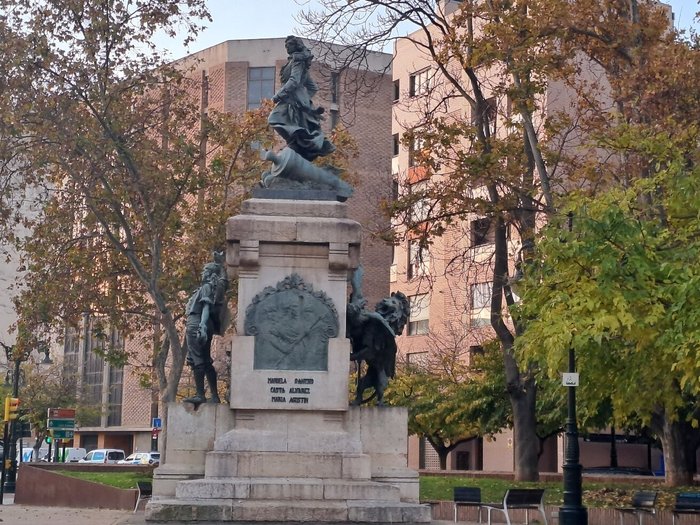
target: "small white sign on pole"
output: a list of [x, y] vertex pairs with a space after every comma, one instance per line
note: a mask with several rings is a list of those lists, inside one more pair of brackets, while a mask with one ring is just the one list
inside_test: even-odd
[[563, 373], [563, 378], [562, 382], [563, 386], [570, 387], [574, 387], [579, 386], [579, 373]]

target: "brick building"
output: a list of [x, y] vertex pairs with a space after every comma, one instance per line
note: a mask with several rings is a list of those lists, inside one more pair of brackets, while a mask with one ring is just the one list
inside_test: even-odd
[[[362, 80], [374, 86], [372, 95], [353, 97], [358, 71], [344, 69], [340, 71], [321, 61], [322, 52], [316, 43], [307, 41], [307, 45], [318, 58], [313, 64], [312, 76], [321, 89], [314, 98], [315, 104], [326, 108], [325, 132], [329, 133], [334, 125], [342, 123], [357, 142], [359, 155], [351, 161], [350, 171], [356, 175], [355, 193], [349, 201], [349, 216], [361, 223], [364, 229], [362, 259], [365, 269], [365, 290], [371, 305], [388, 294], [391, 248], [372, 234], [389, 228], [388, 220], [381, 216], [381, 201], [391, 197], [391, 105], [392, 83], [387, 71], [392, 56], [382, 53], [372, 53]], [[103, 344], [124, 345], [146, 364], [148, 360], [144, 345], [137, 340], [123, 341], [116, 331], [97, 339], [90, 330], [90, 320], [85, 318], [82, 333], [68, 331], [65, 338], [64, 359], [67, 367], [79, 371], [81, 385], [91, 401], [108, 409], [102, 415], [76, 431], [76, 445], [89, 449], [101, 447], [122, 448], [128, 453], [137, 450], [148, 450], [151, 446], [151, 416], [157, 413], [157, 393], [140, 385], [140, 374], [144, 369], [130, 364], [120, 368], [107, 363], [91, 349]], [[196, 61], [195, 78], [202, 78], [201, 102], [203, 109], [231, 112], [241, 112], [258, 107], [262, 99], [270, 98], [280, 87], [279, 73], [287, 58], [283, 37], [274, 39], [230, 40], [186, 57], [183, 62]], [[227, 375], [221, 354], [221, 362], [217, 363], [221, 377]]]

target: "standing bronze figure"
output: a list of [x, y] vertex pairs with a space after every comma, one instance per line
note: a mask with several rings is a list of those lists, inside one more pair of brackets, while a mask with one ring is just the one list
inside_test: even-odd
[[192, 367], [196, 390], [195, 395], [183, 401], [198, 405], [207, 401], [205, 394], [205, 378], [209, 385], [211, 396], [209, 403], [220, 403], [217, 384], [217, 373], [213, 365], [213, 360], [211, 356], [211, 343], [214, 335], [222, 335], [225, 330], [228, 319], [228, 311], [226, 305], [226, 292], [228, 288], [228, 281], [223, 261], [223, 254], [215, 253], [215, 262], [206, 264], [203, 269], [201, 285], [189, 299], [186, 308], [186, 338], [188, 350], [187, 363]]

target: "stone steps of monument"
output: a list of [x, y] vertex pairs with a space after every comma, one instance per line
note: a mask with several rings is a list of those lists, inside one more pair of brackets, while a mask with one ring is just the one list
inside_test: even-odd
[[316, 478], [227, 478], [219, 479], [205, 478], [198, 480], [184, 481], [177, 484], [176, 497], [186, 499], [232, 498], [237, 499], [272, 500], [325, 500], [329, 501], [340, 500], [380, 500], [390, 502], [400, 502], [400, 488], [388, 484], [369, 481], [334, 480]]
[[335, 501], [253, 500], [226, 499], [196, 500], [175, 499], [177, 500], [154, 500], [149, 503], [146, 510], [146, 519], [152, 521], [205, 521], [262, 522], [367, 523], [401, 523], [405, 524], [428, 523], [432, 520], [430, 506], [395, 502], [364, 500]]
[[261, 451], [214, 451], [207, 454], [205, 464], [205, 477], [214, 479], [228, 477], [240, 478], [245, 477], [297, 478], [311, 478], [369, 480], [371, 476], [370, 456], [363, 454], [358, 454], [313, 452]]

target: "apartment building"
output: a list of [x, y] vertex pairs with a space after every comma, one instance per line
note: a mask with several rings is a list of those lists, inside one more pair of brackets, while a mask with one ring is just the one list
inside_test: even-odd
[[[391, 197], [391, 110], [392, 82], [387, 70], [392, 56], [384, 53], [374, 53], [368, 57], [367, 70], [338, 70], [334, 65], [322, 62], [323, 51], [318, 43], [307, 41], [308, 46], [317, 58], [313, 64], [312, 75], [320, 89], [314, 99], [315, 104], [326, 109], [325, 132], [329, 133], [334, 126], [342, 123], [356, 141], [359, 155], [351, 161], [350, 170], [357, 175], [354, 196], [348, 201], [349, 216], [363, 225], [362, 261], [365, 268], [365, 291], [371, 305], [389, 293], [389, 269], [391, 262], [391, 247], [372, 235], [390, 226], [380, 211], [382, 201]], [[94, 333], [94, 320], [85, 317], [80, 331], [68, 331], [65, 336], [64, 363], [78, 374], [81, 387], [91, 401], [108, 408], [101, 416], [79, 428], [76, 434], [75, 445], [87, 448], [122, 448], [128, 453], [137, 450], [151, 450], [152, 419], [158, 412], [157, 391], [143, 386], [143, 375], [148, 369], [132, 364], [119, 368], [107, 362], [93, 349], [106, 345], [123, 346], [144, 365], [149, 363], [147, 345], [137, 340], [123, 340], [118, 332]], [[280, 87], [279, 73], [287, 58], [283, 37], [269, 39], [229, 40], [186, 57], [184, 63], [197, 63], [193, 78], [202, 79], [201, 104], [203, 111], [240, 112], [259, 107], [262, 100], [271, 98]], [[373, 95], [357, 98], [352, 91], [361, 74], [366, 76], [362, 80], [374, 86]], [[226, 344], [219, 344], [216, 353], [220, 378], [227, 378]]]
[[[422, 246], [408, 233], [395, 248], [391, 269], [391, 290], [405, 292], [411, 304], [410, 320], [398, 343], [399, 349], [408, 364], [424, 363], [440, 344], [462, 346], [463, 360], [482, 350], [482, 344], [496, 337], [490, 325], [490, 313], [494, 247], [493, 226], [488, 218], [476, 213], [451, 225], [443, 235], [433, 238], [430, 247]], [[420, 127], [426, 112], [449, 120], [474, 122], [471, 107], [464, 98], [455, 93], [425, 48], [426, 37], [422, 28], [405, 38], [397, 40], [394, 47], [393, 80], [392, 140], [393, 144], [392, 172], [399, 195], [410, 194], [427, 182], [427, 170], [415, 161], [415, 153], [423, 147], [417, 140], [407, 145], [403, 137], [406, 132]], [[513, 433], [504, 428], [494, 439], [476, 438], [457, 447], [448, 457], [447, 469], [463, 470], [514, 471]], [[488, 125], [493, 136], [502, 137], [513, 130], [504, 124], [506, 119], [513, 117], [509, 102], [489, 93], [489, 70], [498, 76], [499, 71], [483, 67], [478, 74], [486, 75], [483, 84], [489, 110]], [[659, 449], [652, 450], [648, 442], [639, 441], [618, 447], [619, 464], [658, 467]], [[603, 432], [588, 440], [581, 439], [582, 463], [586, 466], [606, 465], [609, 461], [609, 434]], [[409, 440], [409, 465], [414, 468], [439, 469], [439, 457], [427, 440], [412, 435]], [[550, 82], [542, 96], [541, 107], [550, 112], [565, 111], [576, 95], [561, 82]], [[563, 438], [552, 437], [543, 442], [539, 465], [540, 472], [560, 471], [563, 460]], [[509, 229], [507, 244], [512, 271], [521, 245], [517, 233]], [[410, 213], [414, 220], [425, 216], [428, 205], [417, 201]], [[444, 0], [438, 4], [449, 14], [458, 10], [460, 1]], [[449, 176], [443, 167], [430, 176], [438, 179]], [[485, 190], [481, 187], [466, 189], [465, 198]], [[465, 76], [456, 64], [451, 74]], [[394, 225], [401, 234], [403, 226], [398, 222]], [[542, 123], [543, 113], [535, 116]], [[455, 260], [462, 266], [455, 270]], [[672, 21], [670, 7], [665, 6]]]

